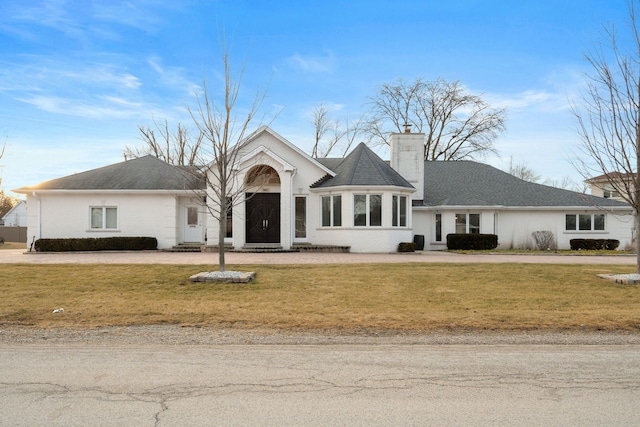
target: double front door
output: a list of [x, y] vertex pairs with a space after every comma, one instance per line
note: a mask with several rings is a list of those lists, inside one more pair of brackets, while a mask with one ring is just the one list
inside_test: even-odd
[[280, 243], [280, 193], [254, 193], [252, 194], [247, 194], [246, 209], [246, 239], [247, 243]]

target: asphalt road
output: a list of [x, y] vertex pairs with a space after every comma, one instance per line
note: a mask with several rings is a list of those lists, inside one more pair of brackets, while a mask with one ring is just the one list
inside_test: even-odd
[[0, 425], [23, 426], [312, 426], [418, 426], [637, 426], [640, 419], [640, 351], [637, 345], [575, 346], [537, 345], [411, 345], [233, 346], [22, 345], [3, 345], [0, 349]]

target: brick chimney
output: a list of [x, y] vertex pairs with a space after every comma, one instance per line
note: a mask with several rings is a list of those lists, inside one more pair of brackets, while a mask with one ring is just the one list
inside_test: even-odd
[[412, 200], [424, 200], [424, 139], [425, 135], [422, 133], [411, 133], [410, 125], [405, 125], [404, 133], [392, 133], [390, 136], [390, 166], [399, 173], [411, 184], [418, 190], [412, 195]]

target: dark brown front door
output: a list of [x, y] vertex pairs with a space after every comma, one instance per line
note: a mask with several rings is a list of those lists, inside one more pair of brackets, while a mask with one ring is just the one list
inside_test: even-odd
[[247, 195], [248, 199], [246, 203], [246, 235], [247, 243], [280, 243], [280, 193], [255, 193]]

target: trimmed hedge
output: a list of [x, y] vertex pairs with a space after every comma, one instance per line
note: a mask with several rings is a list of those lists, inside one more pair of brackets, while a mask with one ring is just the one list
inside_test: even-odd
[[415, 252], [416, 248], [416, 243], [412, 242], [403, 242], [399, 243], [397, 251], [400, 252]]
[[447, 244], [447, 249], [452, 250], [486, 250], [495, 249], [498, 245], [498, 236], [494, 234], [450, 234], [446, 236]]
[[616, 250], [620, 244], [619, 240], [611, 239], [570, 239], [570, 246], [571, 250]]
[[157, 250], [157, 239], [150, 237], [109, 237], [107, 238], [79, 238], [57, 239], [40, 239], [36, 241], [34, 247], [37, 252], [55, 252], [78, 251], [112, 251], [145, 250]]

